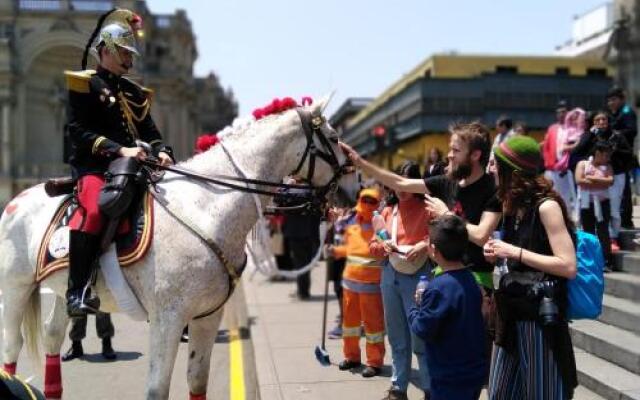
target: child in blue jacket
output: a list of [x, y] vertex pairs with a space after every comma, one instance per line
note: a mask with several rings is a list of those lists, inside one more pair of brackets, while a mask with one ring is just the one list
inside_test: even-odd
[[468, 236], [464, 220], [454, 215], [447, 214], [429, 223], [430, 240], [429, 255], [441, 268], [443, 273], [430, 281], [426, 290], [422, 295], [416, 293], [416, 305], [410, 310], [409, 321], [412, 331], [425, 341], [428, 367], [431, 375], [431, 400], [477, 400], [485, 380], [488, 366], [488, 356], [485, 349], [485, 328], [481, 312], [482, 294], [470, 270], [465, 267], [463, 260]]

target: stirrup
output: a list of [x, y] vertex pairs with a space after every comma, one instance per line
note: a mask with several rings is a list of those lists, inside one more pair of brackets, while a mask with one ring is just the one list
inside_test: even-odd
[[91, 282], [89, 282], [83, 289], [82, 295], [80, 299], [80, 310], [89, 314], [95, 314], [99, 312], [100, 304], [100, 299], [92, 292], [91, 287]]

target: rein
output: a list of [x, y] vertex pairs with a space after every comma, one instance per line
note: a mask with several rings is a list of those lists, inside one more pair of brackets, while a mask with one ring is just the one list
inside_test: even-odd
[[[140, 162], [150, 168], [172, 172], [196, 180], [243, 192], [274, 197], [279, 196], [293, 196], [293, 193], [282, 193], [240, 185], [230, 182], [236, 182], [287, 190], [302, 190], [311, 192], [312, 198], [301, 205], [272, 208], [281, 211], [290, 211], [313, 207], [337, 188], [337, 182], [345, 172], [345, 166], [340, 166], [338, 159], [329, 141], [321, 132], [321, 127], [325, 121], [321, 116], [313, 117], [307, 112], [296, 109], [301, 120], [303, 129], [307, 140], [307, 144], [301, 160], [291, 175], [296, 175], [301, 169], [308, 157], [309, 163], [307, 178], [308, 184], [287, 184], [248, 178], [225, 175], [206, 175], [176, 166], [161, 166], [154, 157]], [[247, 262], [246, 256], [242, 266], [238, 272], [215, 241], [211, 239], [188, 219], [182, 218], [166, 204], [152, 191], [152, 194], [158, 203], [175, 219], [203, 241], [218, 258], [227, 272], [229, 280], [228, 289], [225, 299], [213, 308], [194, 317], [194, 320], [206, 317], [220, 310], [226, 303], [233, 293]], [[311, 184], [315, 170], [315, 163], [318, 156], [332, 167], [334, 175], [328, 183], [323, 186], [317, 187]], [[324, 150], [318, 149], [313, 139], [317, 136]], [[159, 182], [152, 180], [152, 184]]]
[[[281, 198], [291, 197], [300, 198], [299, 194], [287, 193], [288, 190], [307, 192], [311, 194], [311, 199], [306, 201], [299, 205], [279, 207], [270, 207], [271, 210], [284, 212], [289, 211], [294, 211], [312, 207], [317, 204], [329, 193], [337, 189], [337, 182], [346, 171], [346, 166], [340, 166], [337, 156], [328, 140], [321, 132], [321, 127], [326, 120], [321, 116], [312, 116], [307, 112], [300, 109], [296, 109], [301, 120], [303, 129], [307, 142], [302, 158], [290, 175], [296, 175], [304, 165], [305, 161], [309, 160], [309, 166], [306, 181], [311, 182], [315, 172], [316, 158], [320, 158], [332, 167], [334, 175], [327, 184], [319, 187], [311, 184], [288, 184], [220, 174], [214, 175], [207, 175], [199, 173], [177, 166], [164, 166], [158, 163], [156, 159], [144, 160], [140, 163], [155, 169], [169, 171], [195, 180], [212, 184], [243, 192]], [[235, 182], [284, 190], [280, 192], [240, 185], [231, 182]], [[318, 149], [313, 137], [318, 137], [323, 150]]]

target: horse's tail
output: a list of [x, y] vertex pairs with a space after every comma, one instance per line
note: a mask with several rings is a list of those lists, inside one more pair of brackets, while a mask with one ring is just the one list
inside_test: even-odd
[[[23, 318], [23, 329], [25, 342], [30, 358], [35, 361], [40, 359], [40, 353], [39, 344], [41, 341], [42, 336], [41, 317], [41, 303], [40, 286], [36, 285], [30, 296]], [[40, 365], [39, 361], [33, 365]]]

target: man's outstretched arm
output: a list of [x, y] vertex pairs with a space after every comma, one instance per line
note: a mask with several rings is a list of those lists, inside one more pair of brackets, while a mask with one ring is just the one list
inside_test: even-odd
[[411, 193], [429, 193], [427, 187], [422, 179], [410, 179], [401, 176], [377, 166], [365, 160], [351, 147], [341, 142], [340, 145], [344, 152], [350, 160], [366, 174], [381, 183], [385, 186], [391, 188], [392, 190]]

